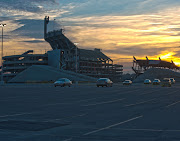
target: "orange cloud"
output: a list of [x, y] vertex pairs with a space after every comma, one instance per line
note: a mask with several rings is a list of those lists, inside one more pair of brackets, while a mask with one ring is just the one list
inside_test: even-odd
[[[167, 9], [163, 11], [149, 15], [144, 15], [122, 16], [103, 16], [85, 17], [87, 18], [78, 17], [71, 19], [75, 26], [65, 26], [68, 30], [67, 34], [73, 41], [78, 42], [80, 47], [85, 48], [100, 48], [103, 50], [108, 50], [106, 53], [107, 54], [118, 62], [118, 58], [127, 58], [126, 61], [132, 61], [132, 50], [129, 50], [129, 56], [128, 53], [128, 49], [126, 52], [126, 54], [121, 53], [122, 49], [128, 48], [129, 49], [134, 48], [134, 53], [137, 57], [142, 58], [148, 56], [152, 58], [156, 58], [161, 57], [161, 58], [169, 61], [174, 60], [175, 63], [178, 64], [178, 59], [180, 55], [176, 53], [180, 50], [178, 47], [180, 42], [180, 16], [177, 14], [180, 9], [175, 8], [173, 9]], [[65, 17], [64, 22], [72, 21], [70, 19], [66, 19]], [[123, 63], [124, 61], [119, 61]], [[137, 52], [135, 51], [137, 48]]]
[[[92, 49], [95, 48], [100, 48], [105, 51], [106, 54], [115, 60], [115, 63], [120, 63], [124, 64], [132, 61], [132, 56], [134, 55], [138, 58], [145, 58], [145, 56], [149, 56], [151, 58], [155, 58], [161, 57], [161, 58], [169, 61], [173, 60], [176, 64], [180, 64], [178, 51], [180, 51], [180, 48], [178, 48], [180, 41], [180, 16], [177, 14], [180, 13], [180, 8], [176, 8], [163, 10], [157, 13], [154, 13], [147, 15], [117, 16], [99, 16], [81, 17], [77, 17], [63, 18], [63, 24], [65, 27], [66, 32], [65, 33], [73, 42], [77, 43], [80, 48]], [[45, 42], [43, 43], [31, 44], [27, 42], [23, 42], [24, 40], [28, 41], [34, 40], [33, 38], [23, 37], [15, 37], [15, 38], [5, 42], [5, 52], [11, 55], [10, 50], [11, 52], [15, 51], [19, 53], [29, 49], [34, 49], [37, 53], [41, 53], [41, 50], [50, 49], [49, 44]], [[13, 24], [13, 22], [9, 20], [9, 24], [12, 24], [13, 30], [18, 27], [22, 26], [24, 25], [19, 25]], [[8, 26], [8, 31], [10, 34], [10, 30]]]

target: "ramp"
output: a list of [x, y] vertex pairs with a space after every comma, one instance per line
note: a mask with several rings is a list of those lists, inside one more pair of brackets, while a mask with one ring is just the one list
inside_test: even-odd
[[20, 73], [9, 81], [7, 82], [12, 83], [18, 83], [35, 82], [51, 82], [55, 81], [60, 78], [67, 78], [71, 80], [72, 81], [91, 81], [95, 82], [96, 80], [96, 78], [91, 77], [73, 72], [64, 70], [60, 70], [46, 65], [33, 65]]

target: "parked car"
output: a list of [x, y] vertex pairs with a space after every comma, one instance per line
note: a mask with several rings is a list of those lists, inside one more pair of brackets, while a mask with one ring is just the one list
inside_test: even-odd
[[108, 87], [112, 87], [113, 83], [109, 78], [101, 78], [97, 80], [97, 84], [96, 82], [97, 87], [101, 86], [104, 87], [104, 86]]
[[72, 84], [72, 81], [68, 80], [70, 79], [65, 78], [62, 78], [58, 79], [58, 80], [54, 82], [54, 86], [56, 87], [57, 86], [62, 86], [60, 87], [69, 86], [69, 88]]
[[168, 78], [164, 78], [162, 82], [162, 87], [171, 87], [171, 80]]
[[175, 84], [175, 82], [176, 82], [174, 78], [170, 78], [171, 84]]
[[151, 84], [156, 85], [160, 85], [161, 81], [158, 79], [154, 79], [153, 83]]
[[131, 85], [132, 83], [132, 81], [130, 80], [125, 80], [123, 83], [123, 85]]
[[151, 80], [147, 79], [145, 79], [144, 82], [144, 84], [151, 84]]

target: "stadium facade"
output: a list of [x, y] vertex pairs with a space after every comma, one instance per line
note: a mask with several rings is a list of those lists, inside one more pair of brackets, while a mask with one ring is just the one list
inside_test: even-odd
[[[49, 18], [47, 15], [44, 19], [44, 39], [49, 43], [52, 48], [53, 49], [44, 54], [33, 54], [33, 50], [30, 50], [20, 55], [16, 55], [8, 56], [3, 57], [3, 68], [4, 80], [7, 82], [13, 82], [36, 81], [36, 76], [38, 82], [48, 80], [54, 81], [58, 77], [51, 77], [53, 74], [52, 70], [59, 74], [59, 76], [64, 76], [68, 77], [70, 74], [72, 79], [87, 80], [94, 80], [101, 77], [107, 77], [115, 81], [120, 81], [122, 76], [123, 70], [123, 66], [121, 65], [114, 64], [113, 60], [107, 56], [99, 49], [90, 50], [78, 48], [73, 42], [64, 35], [62, 29], [58, 30], [54, 30], [47, 33], [47, 27], [49, 22]], [[28, 80], [24, 79], [29, 75], [30, 71], [33, 72], [34, 77], [27, 77]], [[37, 71], [37, 67], [33, 66], [40, 66], [41, 70]], [[46, 72], [42, 69], [46, 68]], [[35, 78], [31, 80], [30, 78]], [[61, 75], [60, 74], [65, 74]], [[41, 79], [44, 78], [46, 79]]]
[[179, 67], [176, 65], [175, 65], [173, 61], [170, 62], [162, 60], [161, 59], [159, 56], [159, 60], [150, 60], [147, 56], [146, 59], [136, 59], [136, 57], [133, 57], [134, 61], [133, 59], [133, 65], [132, 70], [138, 75], [142, 74], [146, 71], [152, 68], [170, 69], [173, 70], [179, 70]]

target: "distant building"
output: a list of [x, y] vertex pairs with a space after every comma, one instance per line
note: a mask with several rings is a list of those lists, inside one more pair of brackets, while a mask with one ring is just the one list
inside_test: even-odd
[[138, 73], [138, 75], [143, 73], [147, 70], [151, 68], [161, 68], [170, 69], [174, 69], [176, 70], [180, 68], [176, 65], [175, 65], [173, 61], [170, 62], [164, 61], [159, 58], [159, 60], [149, 60], [147, 56], [146, 59], [139, 60], [134, 57], [132, 58], [134, 58], [133, 63], [132, 71], [133, 70], [137, 75]]
[[100, 49], [89, 50], [85, 49], [80, 49], [63, 34], [62, 29], [58, 30], [55, 30], [47, 33], [47, 26], [49, 22], [49, 17], [46, 16], [44, 19], [44, 39], [49, 43], [52, 48], [53, 49], [44, 54], [32, 54], [33, 50], [28, 51], [20, 55], [7, 56], [3, 57], [4, 62], [3, 64], [3, 68], [4, 76], [6, 81], [9, 81], [18, 75], [20, 75], [19, 73], [24, 71], [28, 68], [34, 65], [39, 65], [50, 66], [53, 68], [66, 71], [76, 72], [76, 70], [79, 75], [80, 74], [94, 78], [107, 77], [115, 81], [120, 81], [122, 76], [123, 69], [123, 65], [118, 65], [113, 63], [113, 60], [104, 54], [102, 52]]
[[20, 55], [16, 55], [8, 56], [3, 57], [3, 65], [4, 79], [5, 81], [9, 81], [10, 80], [21, 72], [25, 70], [31, 66], [34, 65], [48, 65], [48, 56], [47, 52], [46, 54], [32, 54], [33, 52], [33, 50], [30, 50]]

